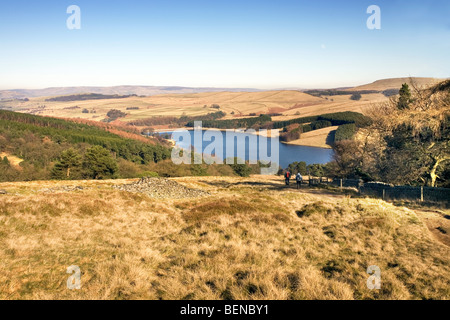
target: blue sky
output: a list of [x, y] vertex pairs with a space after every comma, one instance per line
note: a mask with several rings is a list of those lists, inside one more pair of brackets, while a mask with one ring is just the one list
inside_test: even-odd
[[[82, 0], [28, 1], [0, 1], [0, 89], [27, 88], [40, 88], [56, 86], [165, 85], [191, 86], [273, 88], [319, 88], [357, 85], [383, 78], [415, 76], [450, 78], [450, 0], [409, 1], [405, 0], [336, 1], [232, 0], [184, 1], [162, 0], [139, 1], [133, 0], [86, 1]], [[73, 4], [81, 8], [81, 30], [70, 30], [66, 28], [67, 7]], [[378, 5], [381, 9], [381, 30], [370, 30], [365, 26], [369, 15], [365, 12], [370, 5]]]

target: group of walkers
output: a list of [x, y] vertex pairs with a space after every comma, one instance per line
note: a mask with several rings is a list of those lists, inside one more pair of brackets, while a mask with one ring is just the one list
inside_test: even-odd
[[[295, 177], [297, 188], [297, 189], [301, 188], [301, 183], [302, 185], [303, 178], [300, 173], [299, 171]], [[287, 170], [284, 175], [285, 179], [285, 182], [288, 187], [290, 185], [291, 173], [289, 170]]]

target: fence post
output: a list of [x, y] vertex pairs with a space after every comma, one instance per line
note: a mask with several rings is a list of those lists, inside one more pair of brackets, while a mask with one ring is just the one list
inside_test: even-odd
[[342, 190], [343, 186], [343, 179], [340, 179], [340, 187]]
[[385, 189], [383, 189], [383, 194], [382, 192], [383, 196], [382, 194], [382, 199], [385, 200]]
[[421, 186], [421, 196], [420, 201], [423, 202], [424, 201], [423, 186]]

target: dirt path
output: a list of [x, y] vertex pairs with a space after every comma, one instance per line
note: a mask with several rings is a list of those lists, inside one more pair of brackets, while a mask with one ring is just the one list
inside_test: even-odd
[[450, 247], [450, 215], [444, 213], [440, 211], [435, 210], [415, 210], [416, 214], [420, 218], [430, 231], [432, 235], [433, 239]]

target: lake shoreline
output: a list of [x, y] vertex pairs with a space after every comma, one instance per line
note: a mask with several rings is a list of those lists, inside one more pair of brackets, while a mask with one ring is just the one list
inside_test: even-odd
[[[331, 161], [334, 153], [331, 148], [316, 147], [289, 143], [283, 143], [277, 139], [268, 138], [269, 146], [268, 150], [262, 151], [266, 153], [261, 154], [259, 149], [260, 141], [256, 143], [246, 140], [244, 148], [245, 154], [240, 155], [247, 160], [260, 160], [260, 159], [277, 162], [282, 168], [287, 167], [290, 163], [304, 161], [308, 164], [324, 164]], [[194, 128], [183, 128], [184, 132], [189, 134], [190, 138], [187, 140], [184, 138], [179, 141], [171, 141], [171, 143], [176, 148], [186, 149], [190, 148], [195, 144], [194, 139]], [[237, 146], [233, 141], [234, 150], [227, 150], [227, 144], [226, 139], [232, 138], [226, 134], [220, 135], [224, 141], [221, 144], [223, 158], [236, 156], [238, 151]], [[242, 147], [242, 134], [248, 137], [251, 135], [243, 131], [235, 133], [238, 137], [238, 141], [241, 141], [240, 147]], [[157, 130], [159, 134], [170, 134], [177, 129], [167, 130]], [[202, 139], [202, 151], [209, 146], [211, 142]], [[225, 132], [226, 130], [212, 129], [211, 133], [216, 132]], [[276, 148], [278, 155], [274, 154], [270, 151], [272, 147]], [[255, 139], [258, 132], [253, 132]], [[274, 142], [278, 146], [271, 146]], [[197, 146], [198, 149], [200, 153], [200, 146]]]
[[[280, 141], [280, 143], [287, 145], [297, 146], [301, 146], [317, 148], [322, 149], [332, 149], [331, 145], [326, 147], [325, 146], [311, 143], [310, 144], [306, 143], [302, 143], [302, 142], [297, 140], [296, 142], [288, 142]], [[187, 128], [183, 128], [163, 129], [156, 130], [153, 132], [159, 133], [172, 132], [178, 130], [183, 130], [192, 131], [195, 129], [191, 127], [185, 127]], [[232, 129], [231, 129], [209, 128], [202, 128], [202, 130], [212, 130], [216, 131], [225, 132], [228, 130], [234, 130]], [[245, 132], [245, 131], [242, 133], [255, 134], [253, 135], [264, 136], [270, 138], [270, 136], [268, 135], [263, 134], [259, 131], [251, 132]], [[278, 130], [280, 133], [281, 129], [274, 129], [272, 130]], [[269, 130], [267, 130], [267, 133], [269, 133]]]
[[291, 143], [293, 142], [287, 142], [281, 141], [279, 142], [286, 145], [297, 146], [302, 146], [315, 148], [322, 149], [329, 149], [327, 150], [333, 149], [332, 146], [315, 145], [306, 143], [297, 142]]
[[[171, 132], [178, 130], [181, 130], [194, 131], [194, 128], [190, 127], [186, 127], [184, 128], [162, 129], [156, 130], [154, 132], [160, 133]], [[240, 130], [238, 129], [230, 129], [210, 128], [202, 128], [202, 131], [208, 130], [224, 132], [227, 132], [227, 130]], [[262, 132], [260, 131], [250, 132], [246, 132], [246, 130], [244, 129], [242, 129], [242, 133], [258, 135], [269, 137], [271, 137], [270, 136], [262, 134]], [[278, 130], [280, 133], [281, 129], [271, 129], [274, 130]], [[267, 130], [267, 134], [268, 133], [271, 131]]]

